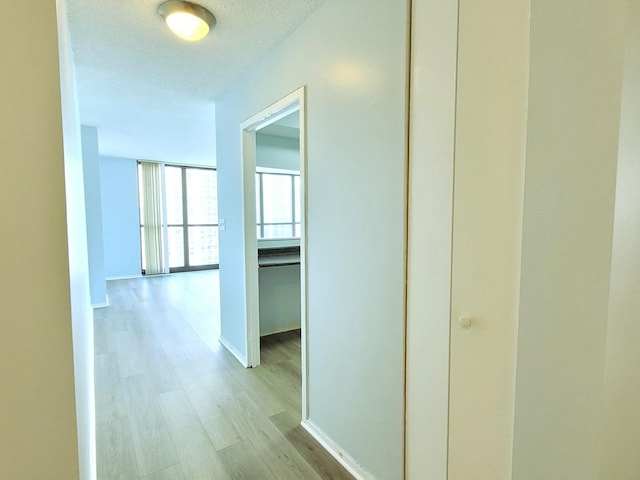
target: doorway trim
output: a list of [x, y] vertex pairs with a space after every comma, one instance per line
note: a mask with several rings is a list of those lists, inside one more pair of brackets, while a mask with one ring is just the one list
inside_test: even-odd
[[307, 227], [307, 189], [306, 114], [306, 87], [303, 86], [241, 123], [242, 143], [242, 167], [244, 226], [245, 290], [247, 367], [257, 367], [260, 363], [260, 339], [258, 273], [258, 251], [256, 225], [255, 173], [256, 169], [256, 131], [279, 120], [295, 111], [299, 111], [300, 133], [300, 194], [301, 206], [300, 249], [301, 301], [301, 355], [302, 397], [301, 407], [303, 420], [308, 418], [308, 365], [307, 358], [308, 336]]

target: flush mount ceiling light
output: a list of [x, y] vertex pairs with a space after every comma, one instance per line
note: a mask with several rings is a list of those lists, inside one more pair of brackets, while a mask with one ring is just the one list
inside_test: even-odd
[[197, 41], [203, 39], [216, 22], [214, 15], [207, 9], [199, 5], [190, 2], [178, 0], [170, 0], [161, 4], [158, 11], [174, 34], [183, 39], [189, 41]]

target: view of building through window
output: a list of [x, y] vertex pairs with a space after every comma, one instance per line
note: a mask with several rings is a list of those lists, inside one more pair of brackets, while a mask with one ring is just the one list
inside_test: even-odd
[[[218, 213], [217, 194], [217, 171], [212, 168], [190, 167], [167, 164], [164, 168], [164, 192], [163, 235], [166, 239], [165, 263], [168, 259], [169, 272], [175, 272], [217, 267], [219, 263]], [[256, 198], [257, 238], [262, 239], [276, 239], [299, 238], [301, 221], [300, 206], [300, 175], [296, 173], [257, 172], [256, 177]], [[145, 248], [144, 236], [141, 234], [141, 247]], [[140, 201], [142, 206], [143, 196], [141, 192]], [[141, 221], [141, 233], [144, 228]]]
[[289, 173], [273, 173], [257, 172], [256, 177], [256, 202], [257, 236], [260, 239], [300, 238], [300, 175]]
[[172, 166], [166, 166], [165, 170], [169, 266], [172, 272], [178, 269], [218, 265], [219, 261], [218, 234], [217, 187], [217, 171], [212, 169]]
[[[217, 170], [206, 168], [165, 165], [164, 172], [165, 211], [164, 219], [168, 250], [168, 265], [171, 272], [183, 271], [206, 268], [215, 268], [219, 262], [218, 225], [217, 190]], [[142, 248], [146, 247], [142, 240]]]

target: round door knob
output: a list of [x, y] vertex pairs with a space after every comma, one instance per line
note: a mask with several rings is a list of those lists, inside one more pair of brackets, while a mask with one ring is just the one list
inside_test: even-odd
[[459, 326], [465, 329], [469, 329], [470, 328], [472, 324], [472, 319], [468, 316], [464, 315], [459, 317], [458, 322]]

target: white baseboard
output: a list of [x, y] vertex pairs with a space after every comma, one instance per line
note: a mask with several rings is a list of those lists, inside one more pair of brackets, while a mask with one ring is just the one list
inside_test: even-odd
[[246, 356], [244, 356], [229, 342], [221, 335], [219, 338], [219, 342], [242, 364], [245, 368], [248, 367], [248, 362]]
[[140, 274], [136, 275], [120, 276], [106, 277], [107, 282], [108, 281], [113, 280], [123, 280], [130, 279], [141, 278], [144, 276]]
[[104, 308], [109, 307], [109, 299], [108, 295], [109, 294], [105, 295], [105, 302], [98, 303], [94, 304], [92, 304], [92, 308], [95, 309], [100, 308]]
[[375, 478], [360, 465], [339, 446], [332, 440], [319, 428], [308, 419], [301, 421], [301, 426], [325, 448], [350, 474], [354, 476], [356, 480], [375, 480]]

